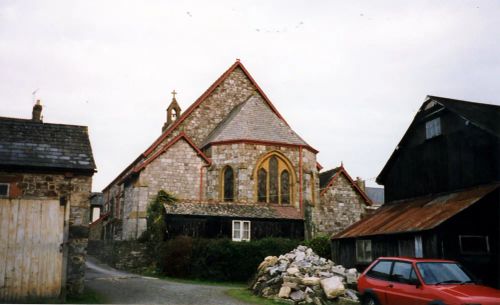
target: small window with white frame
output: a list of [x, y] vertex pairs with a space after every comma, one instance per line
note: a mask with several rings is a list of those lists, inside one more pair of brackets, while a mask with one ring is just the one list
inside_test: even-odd
[[490, 253], [489, 239], [488, 236], [476, 235], [459, 235], [459, 241], [461, 254], [465, 254], [476, 255], [486, 254]]
[[441, 135], [441, 122], [439, 117], [437, 118], [436, 118], [426, 122], [426, 139], [428, 139]]
[[8, 197], [9, 195], [9, 184], [7, 183], [0, 183], [0, 197]]
[[371, 240], [356, 240], [356, 259], [358, 263], [370, 263], [372, 260], [372, 249]]
[[249, 241], [251, 237], [250, 235], [251, 229], [251, 225], [250, 221], [247, 221], [233, 220], [232, 225], [232, 240], [235, 241]]

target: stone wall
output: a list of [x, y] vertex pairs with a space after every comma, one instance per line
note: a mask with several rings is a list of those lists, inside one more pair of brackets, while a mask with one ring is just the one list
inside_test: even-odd
[[181, 139], [174, 144], [165, 152], [152, 162], [140, 173], [139, 184], [148, 188], [148, 201], [152, 201], [160, 190], [164, 190], [182, 201], [192, 201], [199, 200], [200, 196], [200, 170], [206, 163], [197, 153], [185, 140]]
[[229, 113], [234, 107], [245, 101], [255, 93], [256, 89], [240, 67], [238, 67], [213, 91], [211, 95], [206, 98], [203, 103], [192, 112], [167, 138], [157, 150], [167, 143], [183, 130], [193, 141], [196, 145], [200, 145], [202, 142], [210, 133]]
[[70, 207], [69, 220], [68, 253], [67, 257], [66, 290], [67, 294], [79, 294], [83, 292], [84, 284], [86, 249], [88, 238], [88, 230], [90, 211], [90, 204], [89, 197], [91, 193], [92, 175], [81, 175], [53, 173], [20, 173], [0, 172], [0, 182], [8, 182], [11, 188], [10, 197], [32, 199], [36, 198], [62, 200], [67, 202], [67, 207]]
[[88, 246], [88, 254], [109, 265], [117, 269], [131, 271], [139, 272], [147, 268], [152, 264], [152, 260], [148, 253], [146, 244], [133, 241], [90, 240]]
[[366, 206], [364, 198], [359, 194], [347, 178], [341, 173], [329, 188], [322, 194], [320, 203], [315, 205], [310, 209], [312, 224], [312, 228], [313, 234], [325, 234], [329, 235], [337, 233], [354, 223], [360, 220], [366, 213], [365, 208]]
[[[208, 201], [220, 201], [221, 181], [222, 170], [226, 165], [230, 165], [235, 172], [235, 197], [237, 202], [248, 203], [254, 203], [256, 195], [256, 182], [254, 178], [254, 174], [255, 168], [260, 160], [270, 152], [275, 152], [284, 156], [292, 165], [294, 173], [293, 196], [293, 205], [299, 207], [300, 174], [299, 171], [299, 147], [287, 147], [271, 145], [239, 143], [235, 144], [221, 145], [212, 146], [208, 153], [213, 162], [207, 173], [207, 185], [206, 192]], [[302, 153], [303, 185], [303, 190], [304, 196], [303, 199], [304, 205], [308, 198], [304, 194], [311, 193], [311, 183], [306, 183], [304, 177], [313, 174], [317, 180], [316, 158], [315, 154], [303, 148]], [[315, 181], [316, 185], [320, 181]]]
[[[220, 200], [221, 169], [226, 165], [231, 165], [235, 171], [235, 179], [236, 185], [235, 194], [238, 202], [247, 203], [255, 203], [255, 183], [252, 171], [262, 156], [271, 151], [279, 151], [291, 162], [295, 176], [295, 182], [293, 186], [293, 205], [299, 207], [300, 197], [300, 178], [302, 175], [302, 201], [305, 206], [319, 202], [319, 180], [316, 164], [316, 154], [306, 149], [302, 149], [302, 173], [299, 172], [299, 147], [253, 144], [240, 144], [218, 145], [209, 148], [204, 151], [213, 161], [210, 168], [203, 167], [204, 162], [184, 140], [180, 140], [145, 168], [138, 177], [126, 182], [126, 185], [114, 185], [104, 191], [104, 197], [108, 207], [114, 195], [120, 198], [113, 201], [123, 210], [119, 221], [110, 222], [104, 226], [104, 230], [113, 230], [113, 239], [133, 239], [140, 235], [146, 227], [145, 216], [147, 205], [161, 188], [184, 201], [210, 201], [215, 202]], [[257, 93], [257, 89], [239, 66], [174, 130], [163, 141], [153, 152], [160, 150], [182, 131], [197, 145], [201, 144], [220, 122], [225, 119], [232, 109]], [[200, 196], [200, 169], [202, 169], [203, 183]]]

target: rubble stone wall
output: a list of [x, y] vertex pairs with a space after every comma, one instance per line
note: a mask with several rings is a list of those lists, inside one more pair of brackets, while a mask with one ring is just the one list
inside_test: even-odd
[[360, 220], [366, 213], [365, 209], [366, 205], [363, 198], [345, 176], [340, 174], [334, 182], [321, 197], [320, 203], [311, 208], [311, 216], [313, 225], [312, 228], [314, 234], [325, 234], [329, 235], [337, 233], [354, 223]]
[[[164, 190], [173, 195], [180, 200], [199, 200], [200, 192], [200, 170], [206, 163], [188, 143], [184, 140], [180, 140], [172, 146], [144, 169], [140, 174], [139, 183], [140, 186], [146, 186], [148, 191], [148, 202], [154, 199], [159, 190]], [[146, 201], [144, 207], [148, 206]]]
[[88, 254], [109, 265], [120, 270], [135, 271], [144, 269], [151, 265], [152, 260], [148, 253], [146, 244], [134, 241], [90, 240], [88, 246]]
[[89, 197], [91, 193], [92, 175], [74, 175], [70, 174], [66, 175], [57, 173], [20, 173], [0, 172], [0, 182], [6, 182], [10, 184], [10, 197], [15, 198], [36, 199], [34, 198], [59, 200], [64, 197], [67, 201], [70, 209], [69, 220], [69, 231], [66, 283], [66, 292], [73, 295], [82, 293], [84, 288], [84, 283], [86, 252], [89, 230], [90, 204]]
[[[300, 181], [299, 166], [300, 160], [298, 147], [285, 147], [281, 146], [257, 144], [237, 143], [238, 144], [217, 145], [210, 148], [210, 156], [213, 162], [207, 174], [207, 199], [210, 201], [218, 201], [221, 197], [221, 177], [223, 168], [228, 165], [232, 167], [235, 173], [235, 197], [237, 202], [248, 203], [252, 203], [256, 202], [256, 182], [254, 178], [254, 172], [258, 162], [267, 154], [273, 151], [283, 155], [291, 164], [294, 172], [295, 182], [292, 186], [293, 190], [293, 205], [299, 207], [299, 199]], [[308, 200], [306, 194], [312, 194], [312, 189], [318, 190], [317, 184], [319, 184], [316, 166], [316, 158], [315, 154], [303, 148], [302, 153], [303, 185], [304, 203]], [[305, 177], [314, 175], [316, 187], [311, 186], [311, 183], [306, 183]]]
[[195, 144], [199, 146], [202, 142], [210, 133], [229, 113], [233, 108], [246, 100], [256, 93], [256, 89], [239, 66], [213, 91], [211, 95], [206, 98], [202, 104], [198, 107], [164, 140], [163, 144], [158, 147], [157, 150], [167, 143], [182, 131], [183, 131], [193, 140]]

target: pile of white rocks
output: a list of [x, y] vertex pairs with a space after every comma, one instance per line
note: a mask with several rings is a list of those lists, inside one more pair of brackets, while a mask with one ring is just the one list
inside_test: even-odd
[[356, 269], [346, 269], [340, 265], [336, 265], [330, 260], [320, 257], [313, 252], [313, 250], [304, 246], [298, 246], [297, 248], [288, 253], [278, 257], [274, 256], [269, 256], [259, 265], [257, 274], [252, 284], [251, 288], [255, 294], [268, 298], [278, 298], [291, 304], [310, 304], [319, 305], [358, 304], [358, 296], [355, 290], [349, 289], [346, 287], [355, 285], [359, 275]]

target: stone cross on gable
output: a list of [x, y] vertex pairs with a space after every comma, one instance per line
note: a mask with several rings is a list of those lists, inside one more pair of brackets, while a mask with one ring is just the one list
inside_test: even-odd
[[175, 99], [175, 95], [178, 93], [175, 91], [175, 89], [170, 93], [173, 95], [173, 99]]

